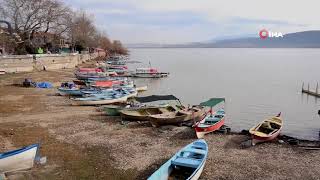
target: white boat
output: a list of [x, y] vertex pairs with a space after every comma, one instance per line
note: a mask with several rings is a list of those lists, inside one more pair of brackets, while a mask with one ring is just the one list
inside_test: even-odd
[[0, 75], [4, 75], [6, 73], [5, 69], [0, 68]]
[[142, 86], [140, 87], [136, 87], [136, 89], [138, 92], [145, 91], [149, 88], [146, 86]]
[[144, 78], [159, 78], [166, 77], [170, 74], [165, 72], [160, 72], [155, 68], [138, 68], [135, 70], [137, 71], [132, 74], [133, 77]]
[[118, 98], [103, 96], [99, 97], [93, 97], [81, 98], [77, 98], [73, 99], [72, 105], [104, 105], [116, 103], [123, 103], [127, 101], [128, 97], [126, 96], [120, 97]]
[[34, 145], [27, 146], [20, 149], [15, 150], [3, 153], [0, 154], [0, 173], [5, 173], [23, 170], [29, 169], [33, 167], [36, 156], [39, 149], [40, 144], [32, 144]]

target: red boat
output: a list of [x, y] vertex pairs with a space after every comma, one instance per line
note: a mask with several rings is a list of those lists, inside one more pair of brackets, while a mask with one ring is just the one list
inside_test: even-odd
[[96, 68], [79, 68], [78, 71], [81, 72], [95, 73], [98, 72], [103, 72], [102, 69]]
[[201, 121], [196, 124], [195, 129], [197, 137], [198, 138], [203, 138], [205, 134], [212, 132], [213, 132], [220, 129], [223, 124], [224, 126], [225, 120], [225, 111], [222, 109], [220, 109], [220, 110], [214, 113], [209, 112]]
[[224, 126], [225, 118], [225, 113], [224, 109], [221, 109], [213, 113], [212, 107], [220, 103], [225, 101], [225, 99], [223, 98], [211, 98], [211, 99], [207, 101], [200, 104], [200, 105], [205, 106], [210, 106], [211, 108], [208, 113], [204, 116], [204, 118], [195, 125], [195, 129], [197, 137], [199, 138], [203, 138], [205, 134], [215, 131], [220, 129], [223, 124]]
[[277, 116], [269, 118], [263, 121], [257, 125], [251, 128], [249, 131], [252, 137], [252, 145], [255, 145], [256, 143], [270, 141], [274, 140], [279, 135], [281, 130], [283, 126], [283, 123], [281, 117], [280, 118], [281, 114], [280, 112]]

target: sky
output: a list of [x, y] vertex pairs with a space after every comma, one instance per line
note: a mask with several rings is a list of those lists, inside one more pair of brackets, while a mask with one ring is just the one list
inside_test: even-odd
[[154, 43], [169, 44], [210, 41], [210, 40], [236, 37], [257, 36], [261, 29], [266, 29], [273, 32], [280, 32], [284, 34], [294, 32], [309, 30], [320, 30], [320, 13], [319, 8], [320, 4], [320, 0], [219, 0], [89, 0], [63, 0], [74, 9], [82, 9], [94, 16], [97, 27], [107, 33], [111, 39], [121, 40], [124, 44], [143, 43]]

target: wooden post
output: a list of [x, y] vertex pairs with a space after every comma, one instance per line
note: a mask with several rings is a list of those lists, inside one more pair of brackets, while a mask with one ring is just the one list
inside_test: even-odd
[[316, 90], [316, 94], [318, 94], [318, 83], [317, 81]]
[[308, 84], [308, 89], [307, 89], [309, 93], [309, 82]]
[[304, 90], [304, 83], [303, 81], [302, 88], [302, 93]]

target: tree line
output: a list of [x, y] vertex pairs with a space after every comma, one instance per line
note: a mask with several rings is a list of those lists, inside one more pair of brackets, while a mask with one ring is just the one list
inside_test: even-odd
[[71, 51], [89, 51], [95, 48], [100, 48], [105, 50], [112, 54], [127, 54], [128, 50], [122, 45], [120, 41], [114, 41], [110, 40], [106, 33], [100, 30], [95, 26], [94, 17], [83, 10], [74, 11], [60, 0], [0, 0], [0, 21], [3, 20], [10, 23], [13, 34], [9, 34], [9, 29], [2, 26], [0, 33], [0, 41], [8, 47], [16, 54], [31, 54], [36, 53], [37, 48], [43, 48], [47, 51], [61, 51], [61, 49], [68, 49]]

